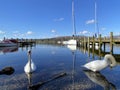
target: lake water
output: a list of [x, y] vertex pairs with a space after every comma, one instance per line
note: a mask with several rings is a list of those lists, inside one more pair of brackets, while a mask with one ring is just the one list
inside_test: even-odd
[[[119, 61], [117, 61], [117, 65], [113, 68], [108, 67], [101, 71], [97, 73], [96, 73], [86, 70], [86, 72], [82, 66], [86, 63], [95, 59], [99, 59], [99, 58], [103, 59], [103, 56], [98, 56], [97, 54], [89, 53], [83, 49], [78, 48], [77, 50], [72, 50], [66, 46], [46, 45], [35, 45], [37, 46], [30, 47], [26, 47], [12, 48], [14, 47], [6, 48], [0, 48], [0, 70], [1, 70], [6, 67], [10, 66], [14, 68], [15, 70], [13, 74], [9, 75], [1, 74], [0, 77], [0, 90], [120, 90], [120, 70]], [[27, 75], [24, 71], [24, 67], [28, 61], [28, 58], [27, 53], [28, 49], [32, 49], [32, 59], [35, 64], [37, 68], [36, 71], [31, 74]], [[120, 54], [120, 46], [116, 46], [118, 47], [115, 47], [114, 53]], [[54, 77], [58, 76], [62, 73], [66, 73], [67, 74], [62, 77], [54, 79]], [[40, 86], [40, 82], [45, 82], [44, 84]], [[107, 48], [107, 51], [109, 51], [109, 48]], [[34, 86], [30, 88], [29, 87], [29, 86]]]

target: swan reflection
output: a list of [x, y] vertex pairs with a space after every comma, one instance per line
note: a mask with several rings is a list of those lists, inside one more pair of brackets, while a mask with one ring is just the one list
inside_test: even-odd
[[31, 90], [29, 88], [32, 84], [32, 73], [26, 73], [28, 80], [28, 90]]
[[105, 90], [116, 90], [116, 89], [115, 85], [108, 81], [105, 76], [104, 76], [99, 72], [94, 72], [90, 70], [84, 70], [84, 72], [89, 79], [93, 82], [103, 87], [104, 89]]

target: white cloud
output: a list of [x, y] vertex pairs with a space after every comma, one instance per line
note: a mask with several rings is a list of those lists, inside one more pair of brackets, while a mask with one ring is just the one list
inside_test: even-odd
[[26, 38], [31, 35], [34, 33], [31, 31], [29, 31], [22, 33], [19, 31], [13, 31], [13, 36], [19, 38]]
[[90, 32], [86, 30], [84, 30], [78, 33], [79, 34], [89, 34]]
[[34, 33], [31, 31], [29, 31], [25, 34], [30, 35]]
[[58, 18], [54, 19], [54, 21], [59, 22], [64, 20], [64, 18], [60, 17], [62, 18]]
[[52, 28], [51, 32], [54, 33], [57, 31], [53, 29]]
[[1, 30], [0, 29], [0, 34], [5, 34], [5, 32]]
[[23, 35], [18, 31], [13, 31], [13, 36], [16, 37], [21, 37]]
[[86, 24], [91, 24], [95, 23], [95, 20], [94, 19], [86, 21]]
[[19, 31], [13, 31], [13, 33], [19, 33]]
[[16, 35], [20, 34], [19, 31], [13, 31], [13, 34]]
[[100, 29], [103, 30], [103, 31], [107, 29], [104, 27]]

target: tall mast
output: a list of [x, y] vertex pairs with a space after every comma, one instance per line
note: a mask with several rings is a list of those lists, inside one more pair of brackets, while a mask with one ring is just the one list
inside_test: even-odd
[[72, 0], [72, 17], [73, 29], [73, 39], [76, 34], [76, 29], [75, 22], [75, 18], [74, 5], [74, 0]]
[[97, 36], [98, 38], [99, 32], [98, 27], [97, 14], [97, 5], [96, 0], [95, 1], [95, 36]]

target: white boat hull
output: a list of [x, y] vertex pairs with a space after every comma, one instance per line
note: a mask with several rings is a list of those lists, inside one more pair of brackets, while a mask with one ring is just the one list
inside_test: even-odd
[[73, 39], [69, 40], [67, 42], [68, 45], [77, 45], [77, 41]]
[[0, 43], [0, 47], [4, 47], [13, 46], [17, 46], [17, 43]]

